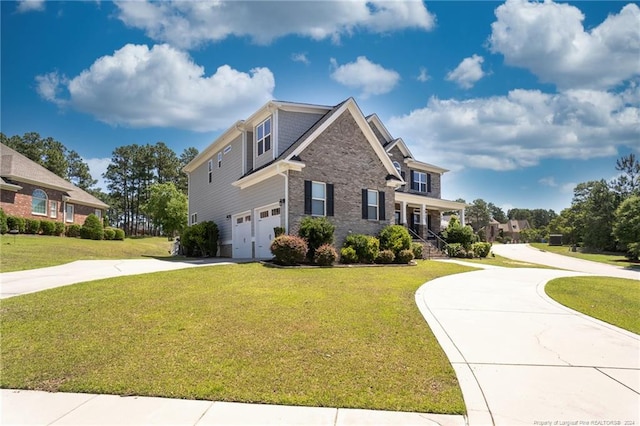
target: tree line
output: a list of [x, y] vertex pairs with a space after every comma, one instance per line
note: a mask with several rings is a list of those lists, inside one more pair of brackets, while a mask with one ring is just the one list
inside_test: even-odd
[[146, 234], [158, 234], [163, 231], [170, 234], [186, 225], [188, 180], [182, 168], [198, 155], [198, 150], [192, 147], [186, 148], [179, 156], [163, 142], [142, 145], [136, 144], [117, 147], [113, 150], [110, 164], [103, 175], [106, 185], [106, 192], [96, 187], [97, 181], [91, 175], [88, 165], [77, 152], [66, 148], [64, 144], [50, 137], [44, 138], [33, 131], [22, 136], [16, 135], [9, 138], [0, 132], [0, 141], [5, 145], [19, 152], [50, 171], [93, 195], [110, 206], [106, 218], [109, 225], [123, 229], [127, 236]]

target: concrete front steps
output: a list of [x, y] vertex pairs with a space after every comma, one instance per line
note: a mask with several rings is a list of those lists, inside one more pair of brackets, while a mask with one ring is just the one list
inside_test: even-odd
[[423, 245], [423, 259], [448, 259], [447, 254], [437, 248], [434, 244], [429, 241], [414, 239], [413, 242]]

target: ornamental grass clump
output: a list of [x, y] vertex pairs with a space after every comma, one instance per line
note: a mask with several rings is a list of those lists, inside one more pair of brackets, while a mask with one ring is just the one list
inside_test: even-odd
[[271, 244], [270, 249], [275, 258], [275, 262], [282, 265], [289, 266], [297, 265], [304, 261], [308, 250], [307, 242], [301, 237], [289, 235], [283, 235], [274, 239]]

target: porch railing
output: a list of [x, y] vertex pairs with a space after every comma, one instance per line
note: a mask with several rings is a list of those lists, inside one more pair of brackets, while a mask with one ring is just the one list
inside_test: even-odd
[[446, 254], [447, 252], [447, 244], [445, 240], [431, 230], [427, 229], [429, 237], [433, 237], [435, 241], [435, 246], [441, 251]]
[[446, 254], [446, 242], [430, 230], [427, 230], [431, 235], [435, 237], [435, 243], [431, 241], [428, 241], [423, 238], [416, 232], [410, 227], [407, 227], [408, 231], [412, 238], [421, 242], [426, 250], [426, 253], [422, 253], [425, 255], [425, 259], [431, 259], [431, 252], [435, 245], [437, 249]]

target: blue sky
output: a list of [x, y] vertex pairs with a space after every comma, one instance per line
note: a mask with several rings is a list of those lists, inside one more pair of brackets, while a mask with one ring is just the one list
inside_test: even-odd
[[88, 161], [95, 179], [104, 171], [115, 146], [164, 142], [179, 154], [190, 145], [202, 150], [235, 121], [246, 117], [270, 99], [333, 105], [353, 95], [365, 114], [377, 113], [395, 137], [402, 137], [417, 158], [452, 170], [444, 175], [443, 198], [484, 199], [504, 208], [550, 208], [558, 211], [570, 205], [573, 187], [579, 182], [615, 176], [614, 163], [619, 156], [640, 152], [640, 7], [634, 2], [602, 1], [571, 2], [485, 1], [390, 2], [386, 1], [173, 2], [41, 1], [1, 2], [1, 131], [9, 136], [32, 131], [57, 139]]

